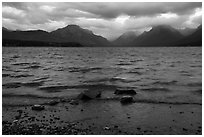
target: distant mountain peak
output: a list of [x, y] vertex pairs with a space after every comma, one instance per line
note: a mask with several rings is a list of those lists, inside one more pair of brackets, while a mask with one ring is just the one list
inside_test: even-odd
[[93, 34], [93, 32], [87, 29], [84, 29], [82, 28], [78, 25], [72, 24], [71, 24], [67, 25], [67, 26], [56, 30], [56, 31], [61, 30], [62, 30], [72, 33], [76, 33], [83, 32], [84, 34], [84, 32], [89, 34]]
[[202, 24], [201, 24], [196, 28], [198, 29], [202, 29]]
[[96, 45], [108, 45], [109, 43], [106, 39], [101, 36], [96, 35], [91, 31], [87, 29], [82, 28], [79, 26], [74, 24], [70, 24], [65, 27], [61, 28], [51, 32], [51, 35], [55, 35], [54, 36], [59, 38], [61, 41], [70, 42], [77, 42], [83, 45], [91, 45], [89, 46]]
[[160, 31], [162, 31], [165, 32], [163, 31], [167, 32], [165, 31], [169, 32], [178, 33], [176, 32], [180, 33], [178, 30], [169, 25], [160, 25], [156, 26], [152, 27], [153, 28], [149, 31], [152, 32], [160, 33]]
[[81, 28], [81, 27], [75, 24], [70, 24], [65, 27], [66, 28]]
[[175, 30], [172, 26], [168, 25], [158, 25], [156, 26], [152, 26], [152, 30], [157, 30], [166, 29], [171, 30]]

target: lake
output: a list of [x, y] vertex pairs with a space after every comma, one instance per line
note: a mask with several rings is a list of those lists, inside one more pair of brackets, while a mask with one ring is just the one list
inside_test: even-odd
[[135, 48], [61, 48], [45, 47], [41, 48], [27, 47], [2, 47], [2, 84], [3, 88], [2, 92], [3, 100], [3, 106], [13, 106], [30, 105], [38, 103], [42, 103], [53, 98], [71, 98], [75, 97], [81, 92], [85, 90], [102, 90], [102, 99], [116, 99], [118, 96], [113, 93], [116, 88], [129, 88], [133, 89], [137, 92], [137, 96], [135, 96], [135, 101], [147, 103], [171, 103], [175, 104], [179, 103], [188, 104], [202, 104], [202, 47], [163, 47], [143, 48], [141, 47]]

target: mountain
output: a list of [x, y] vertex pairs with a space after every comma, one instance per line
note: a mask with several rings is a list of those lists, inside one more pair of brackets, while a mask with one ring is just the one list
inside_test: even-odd
[[2, 31], [12, 31], [4, 27], [2, 27]]
[[111, 43], [116, 46], [130, 46], [130, 45], [133, 41], [133, 40], [137, 38], [137, 36], [135, 32], [132, 31], [124, 33]]
[[52, 38], [49, 34], [48, 32], [40, 30], [23, 31], [12, 31], [2, 30], [2, 39], [18, 40], [25, 41], [33, 41], [48, 42], [54, 42], [56, 38]]
[[133, 41], [132, 45], [137, 46], [174, 46], [174, 42], [179, 40], [180, 39], [184, 37], [179, 31], [168, 25], [161, 25], [153, 27], [152, 28], [150, 31], [146, 32], [145, 32], [139, 36]]
[[59, 37], [60, 39], [59, 43], [60, 42], [77, 42], [83, 45], [90, 46], [105, 46], [109, 45], [109, 41], [101, 36], [95, 35], [92, 31], [85, 29], [82, 28], [76, 25], [69, 25], [63, 28], [58, 29], [50, 33], [51, 35], [55, 37]]
[[8, 43], [8, 40], [18, 40], [22, 42], [23, 41], [42, 42], [46, 42], [51, 43], [49, 42], [56, 43], [78, 43], [85, 46], [105, 46], [109, 45], [109, 41], [101, 36], [96, 35], [94, 34], [90, 31], [86, 29], [82, 29], [82, 28], [76, 25], [68, 25], [68, 26], [56, 30], [51, 32], [50, 33], [42, 30], [21, 31], [8, 31], [8, 29], [4, 28], [2, 28], [2, 38], [5, 42], [5, 39]]
[[110, 44], [110, 43], [107, 39], [100, 36], [96, 35], [91, 31], [87, 29], [84, 29], [79, 26], [75, 25], [70, 25], [56, 30], [51, 32], [47, 32], [42, 30], [16, 31], [12, 31], [6, 28], [2, 27], [2, 45], [5, 46], [57, 46], [70, 47], [77, 46], [75, 47], [90, 46], [96, 47], [99, 46], [133, 46], [137, 47], [141, 46], [143, 47], [164, 46], [162, 47], [169, 46], [202, 46], [202, 24], [192, 33], [187, 35], [187, 32], [190, 33], [190, 29], [186, 30], [185, 34], [183, 35], [176, 29], [172, 27], [167, 25], [163, 25], [155, 26], [149, 31], [144, 32], [139, 36], [133, 32], [127, 32], [123, 34], [118, 38]]
[[179, 46], [202, 46], [202, 25], [200, 25], [196, 30], [195, 32], [188, 36], [184, 37], [185, 38], [178, 40], [180, 41], [177, 41], [176, 45]]
[[186, 36], [190, 35], [196, 31], [196, 29], [190, 28], [186, 28], [182, 29], [177, 29], [182, 35]]

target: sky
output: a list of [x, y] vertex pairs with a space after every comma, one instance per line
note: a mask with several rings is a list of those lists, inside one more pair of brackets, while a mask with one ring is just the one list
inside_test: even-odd
[[195, 28], [202, 23], [202, 2], [166, 2], [162, 3], [156, 2], [108, 2], [105, 3], [99, 2], [92, 3], [84, 2], [61, 2], [57, 3], [25, 2], [2, 2], [2, 25], [8, 29], [13, 30], [34, 30], [39, 29], [44, 30], [49, 32], [66, 26], [70, 24], [74, 24], [78, 25], [83, 28], [91, 30], [95, 34], [100, 35], [110, 40], [114, 39], [122, 34], [122, 33], [130, 31], [134, 31], [139, 34], [146, 30], [149, 30], [153, 26], [164, 24], [170, 25], [176, 28], [181, 28], [181, 29], [186, 27]]

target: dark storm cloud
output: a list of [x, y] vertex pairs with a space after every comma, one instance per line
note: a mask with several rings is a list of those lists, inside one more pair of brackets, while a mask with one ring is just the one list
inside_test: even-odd
[[168, 2], [161, 3], [157, 2], [128, 2], [126, 3], [122, 2], [112, 3], [114, 2], [104, 3], [99, 2], [91, 3], [89, 2], [83, 3], [78, 2], [74, 3], [66, 3], [62, 2], [56, 3], [49, 2], [51, 3], [27, 2], [2, 2], [2, 21], [3, 25], [9, 29], [20, 29], [24, 30], [29, 29], [41, 29], [51, 31], [69, 24], [76, 24], [88, 29], [90, 29], [95, 33], [110, 38], [115, 37], [126, 31], [133, 30], [139, 30], [143, 31], [145, 28], [149, 28], [153, 25], [166, 24], [171, 25], [175, 27], [195, 27], [201, 22], [202, 18], [202, 2], [178, 2], [174, 3]]

